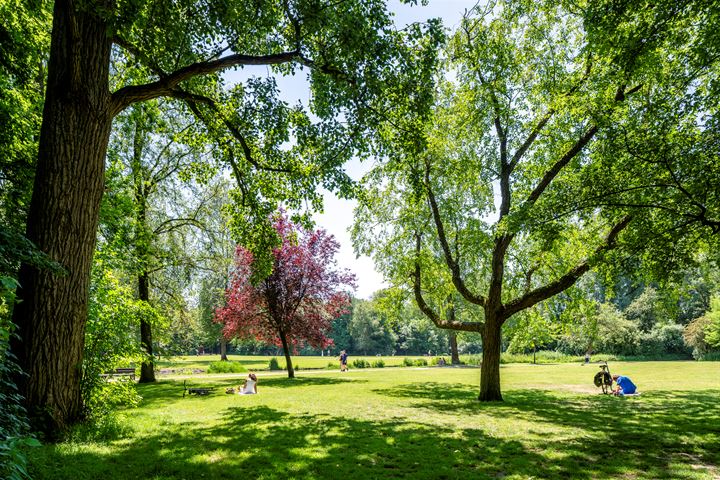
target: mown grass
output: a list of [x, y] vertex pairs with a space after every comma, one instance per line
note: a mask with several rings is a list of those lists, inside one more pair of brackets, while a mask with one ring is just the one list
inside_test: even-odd
[[575, 479], [630, 478], [712, 479], [720, 477], [720, 364], [683, 362], [611, 363], [611, 371], [630, 375], [642, 391], [641, 397], [619, 398], [600, 395], [591, 382], [596, 366], [566, 365], [509, 365], [501, 367], [505, 403], [481, 404], [476, 401], [479, 369], [470, 368], [355, 370], [342, 374], [335, 372], [302, 372], [293, 381], [281, 375], [261, 374], [256, 396], [224, 395], [223, 389], [239, 380], [212, 376], [192, 376], [192, 384], [218, 387], [210, 397], [182, 397], [182, 378], [138, 386], [144, 400], [140, 408], [121, 412], [125, 435], [100, 441], [76, 441], [44, 446], [31, 451], [31, 469], [35, 479], [207, 479], [248, 478], [271, 479], [365, 479], [388, 478], [439, 479], [445, 478], [490, 479], [570, 478]]
[[[210, 364], [220, 361], [220, 355], [208, 355], [194, 356], [179, 356], [157, 361], [155, 366], [160, 370], [167, 369], [180, 370], [189, 372], [195, 369], [207, 370]], [[228, 355], [228, 361], [241, 363], [247, 370], [255, 371], [268, 370], [268, 365], [271, 358], [276, 358], [281, 368], [285, 369], [286, 364], [284, 356], [264, 356]], [[325, 356], [291, 356], [293, 365], [302, 369], [328, 369], [330, 363], [332, 368], [339, 368], [339, 361], [337, 357]], [[401, 366], [405, 356], [349, 356], [349, 363], [359, 359], [372, 363], [382, 359], [386, 367]], [[412, 360], [425, 359], [429, 362], [432, 357], [410, 356]]]

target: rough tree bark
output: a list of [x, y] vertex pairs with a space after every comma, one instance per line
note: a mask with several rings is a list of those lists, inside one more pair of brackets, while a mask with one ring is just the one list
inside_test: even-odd
[[478, 398], [481, 401], [503, 401], [500, 386], [500, 367], [501, 345], [501, 332], [502, 322], [495, 318], [487, 318], [482, 333], [483, 353], [482, 360], [480, 384], [480, 392]]
[[51, 258], [65, 267], [67, 275], [60, 275], [22, 265], [19, 276], [18, 303], [14, 309], [13, 320], [18, 328], [18, 337], [13, 339], [11, 348], [27, 375], [16, 379], [30, 412], [34, 427], [51, 435], [82, 418], [83, 410], [80, 386], [87, 308], [90, 269], [95, 246], [100, 203], [104, 187], [104, 164], [112, 120], [110, 111], [109, 68], [111, 41], [107, 34], [107, 24], [88, 11], [76, 8], [71, 0], [57, 0], [55, 4], [47, 85], [35, 181], [26, 230], [26, 236]]

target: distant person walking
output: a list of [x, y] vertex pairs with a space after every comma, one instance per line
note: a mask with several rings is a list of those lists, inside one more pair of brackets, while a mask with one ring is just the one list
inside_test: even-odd
[[345, 350], [342, 350], [339, 357], [340, 363], [340, 370], [341, 372], [346, 371], [348, 371], [347, 362], [348, 355]]

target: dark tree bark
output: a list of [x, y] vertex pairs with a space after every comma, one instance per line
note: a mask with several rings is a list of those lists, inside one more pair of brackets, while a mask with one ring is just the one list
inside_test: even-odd
[[485, 326], [482, 332], [483, 353], [481, 370], [480, 389], [478, 400], [483, 401], [503, 401], [500, 386], [500, 366], [501, 344], [501, 333], [502, 321], [496, 318], [486, 318]]
[[[133, 174], [135, 178], [136, 222], [136, 235], [135, 246], [137, 257], [140, 262], [140, 271], [138, 275], [138, 300], [149, 304], [149, 277], [148, 268], [150, 257], [149, 246], [151, 238], [147, 224], [147, 215], [148, 197], [153, 187], [151, 183], [147, 182], [142, 167], [143, 146], [145, 133], [142, 128], [139, 119], [135, 126], [133, 145]], [[145, 358], [142, 362], [139, 383], [155, 383], [152, 336], [152, 326], [146, 319], [140, 319], [140, 338], [141, 348], [145, 354]]]
[[455, 365], [459, 365], [460, 363], [458, 348], [457, 343], [457, 335], [455, 331], [448, 331], [449, 342], [450, 346], [451, 354], [451, 364]]
[[57, 0], [55, 4], [47, 85], [36, 173], [26, 232], [27, 237], [51, 258], [64, 266], [68, 274], [59, 275], [22, 264], [19, 277], [18, 302], [12, 315], [20, 337], [12, 339], [11, 348], [26, 375], [16, 379], [35, 427], [51, 436], [82, 418], [83, 407], [80, 388], [90, 269], [95, 246], [100, 203], [104, 187], [104, 164], [112, 120], [110, 112], [109, 71], [111, 41], [107, 34], [107, 24], [92, 13], [76, 7], [71, 0]]
[[291, 361], [290, 353], [286, 335], [283, 330], [279, 330], [279, 337], [280, 337], [287, 366], [288, 378], [294, 378], [294, 368]]
[[225, 337], [221, 337], [220, 340], [220, 351], [221, 361], [226, 361], [228, 360], [227, 355], [227, 341]]
[[[460, 363], [457, 345], [457, 335], [455, 331], [449, 329], [448, 335], [451, 352], [451, 364], [456, 365], [460, 364]], [[452, 294], [447, 298], [450, 305], [447, 316], [449, 322], [454, 323], [456, 320], [455, 311], [455, 307], [453, 301]]]
[[[152, 331], [151, 324], [143, 318], [140, 323], [141, 347], [146, 355], [146, 359], [142, 362], [139, 383], [151, 383], [156, 381], [154, 370], [152, 335]], [[138, 297], [140, 301], [149, 302], [149, 276], [147, 272], [142, 272], [138, 278]]]
[[535, 343], [535, 341], [533, 341], [533, 364], [536, 364], [536, 355], [537, 347]]

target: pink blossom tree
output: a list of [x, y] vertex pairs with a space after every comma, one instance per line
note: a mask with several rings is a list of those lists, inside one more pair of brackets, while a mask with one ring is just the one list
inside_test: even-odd
[[216, 310], [215, 321], [224, 324], [223, 332], [226, 338], [254, 338], [283, 347], [289, 377], [294, 378], [294, 370], [290, 357], [290, 350], [307, 344], [317, 348], [325, 348], [333, 343], [326, 335], [331, 327], [332, 320], [345, 312], [350, 303], [350, 296], [342, 287], [354, 288], [355, 276], [347, 270], [338, 268], [334, 257], [340, 244], [323, 230], [308, 231], [292, 223], [282, 211], [273, 225], [282, 243], [272, 250], [273, 267], [271, 275], [256, 283], [252, 283], [254, 257], [251, 251], [241, 246], [236, 247], [235, 266], [226, 295], [226, 305]]

